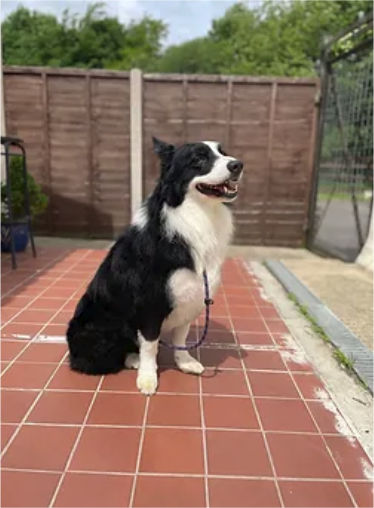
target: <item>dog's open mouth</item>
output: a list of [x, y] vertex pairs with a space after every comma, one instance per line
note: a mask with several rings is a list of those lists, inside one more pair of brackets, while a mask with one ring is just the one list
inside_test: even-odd
[[211, 185], [203, 183], [200, 183], [196, 185], [197, 190], [205, 195], [219, 197], [232, 198], [236, 197], [238, 190], [238, 181], [228, 179], [220, 184]]

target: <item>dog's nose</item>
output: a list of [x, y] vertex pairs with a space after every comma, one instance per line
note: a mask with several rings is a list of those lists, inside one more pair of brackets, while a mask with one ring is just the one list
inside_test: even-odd
[[243, 167], [243, 163], [239, 160], [231, 160], [227, 165], [228, 170], [232, 173], [232, 176], [237, 177], [239, 176], [242, 171]]

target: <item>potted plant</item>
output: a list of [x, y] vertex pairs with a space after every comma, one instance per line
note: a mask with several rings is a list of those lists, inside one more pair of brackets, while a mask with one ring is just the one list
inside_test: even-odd
[[[15, 250], [18, 252], [26, 250], [29, 239], [29, 227], [25, 215], [26, 215], [24, 195], [23, 161], [21, 156], [13, 156], [10, 161], [10, 170], [11, 193], [13, 217], [13, 226]], [[48, 204], [48, 198], [42, 191], [41, 187], [29, 173], [27, 173], [27, 184], [29, 193], [30, 211], [31, 219], [40, 214], [45, 210]], [[11, 248], [11, 241], [7, 197], [6, 182], [1, 182], [1, 217], [2, 221], [1, 230], [1, 248], [2, 252], [10, 252]]]

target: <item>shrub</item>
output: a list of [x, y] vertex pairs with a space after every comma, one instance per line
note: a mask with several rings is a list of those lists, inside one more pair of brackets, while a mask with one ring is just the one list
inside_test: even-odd
[[[24, 184], [23, 177], [23, 168], [22, 157], [18, 156], [13, 156], [10, 161], [10, 171], [11, 191], [13, 218], [15, 221], [19, 221], [25, 218], [24, 198], [23, 186]], [[40, 185], [36, 183], [35, 179], [28, 172], [27, 177], [27, 182], [29, 193], [31, 219], [45, 211], [48, 204], [48, 198], [43, 192]], [[8, 209], [6, 185], [6, 182], [2, 182], [1, 187], [1, 218], [3, 222], [9, 219], [7, 211]]]

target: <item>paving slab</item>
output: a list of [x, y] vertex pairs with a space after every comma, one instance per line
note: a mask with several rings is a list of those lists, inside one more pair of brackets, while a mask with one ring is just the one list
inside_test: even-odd
[[350, 329], [346, 327], [342, 321], [317, 297], [280, 261], [266, 261], [265, 265], [283, 286], [289, 295], [296, 299], [298, 305], [302, 307], [314, 321], [323, 331], [333, 346], [342, 353], [344, 354], [346, 359], [351, 362], [353, 370], [357, 375], [366, 385], [372, 394], [373, 392], [373, 352], [354, 335]]
[[350, 263], [345, 263], [339, 260], [322, 258], [315, 256], [304, 260], [285, 258], [281, 259], [284, 265], [298, 277], [319, 299], [323, 301], [359, 339], [369, 348], [373, 350], [373, 273], [360, 266]]
[[[240, 258], [228, 259], [223, 268], [223, 283], [215, 298], [207, 341], [196, 353], [207, 369], [200, 378], [176, 371], [170, 350], [161, 348], [159, 354], [159, 392], [149, 399], [138, 393], [135, 383], [136, 371], [126, 370], [111, 376], [86, 376], [69, 371], [65, 338], [66, 323], [86, 285], [105, 255], [107, 250], [41, 248], [38, 259], [22, 256], [18, 271], [3, 270], [2, 374], [2, 395], [6, 405], [2, 451], [2, 506], [186, 506], [190, 507], [241, 506], [370, 506], [372, 502], [372, 463], [357, 429], [339, 408], [333, 393], [323, 379], [316, 364], [297, 339], [280, 297], [262, 276]], [[202, 316], [193, 323], [190, 340], [195, 341], [201, 332]], [[9, 259], [2, 261], [7, 268]]]

